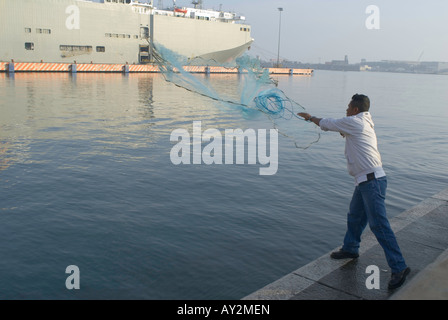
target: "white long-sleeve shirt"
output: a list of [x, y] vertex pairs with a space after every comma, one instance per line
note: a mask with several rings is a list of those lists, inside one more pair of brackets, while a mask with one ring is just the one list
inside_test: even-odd
[[366, 175], [373, 172], [376, 178], [386, 176], [382, 166], [381, 156], [378, 150], [376, 135], [374, 129], [374, 124], [371, 116], [369, 112], [361, 112], [359, 114], [338, 119], [325, 118], [321, 119], [319, 125], [322, 130], [327, 131], [334, 131], [342, 133], [346, 137], [345, 152], [345, 156], [347, 160], [347, 167], [349, 174], [355, 178], [355, 184], [357, 185], [362, 182], [367, 181]]

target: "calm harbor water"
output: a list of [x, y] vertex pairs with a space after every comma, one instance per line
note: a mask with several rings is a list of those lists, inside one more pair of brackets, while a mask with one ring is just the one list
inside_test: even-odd
[[[272, 123], [264, 116], [247, 119], [238, 112], [222, 109], [209, 99], [174, 86], [157, 74], [77, 74], [17, 74], [12, 77], [0, 73], [0, 299], [239, 299], [317, 258], [340, 244], [345, 231], [346, 214], [354, 183], [346, 170], [343, 139], [336, 133], [322, 133], [320, 141], [306, 150], [295, 148], [289, 139], [279, 136], [278, 172], [271, 176], [259, 176], [260, 165], [173, 165], [170, 160], [170, 134], [174, 129], [185, 128], [191, 131], [193, 120], [220, 130], [242, 128], [272, 128]], [[380, 149], [388, 179], [387, 213], [392, 217], [447, 187], [448, 131], [448, 76], [432, 75], [316, 71], [313, 77], [278, 76], [279, 88], [315, 116], [342, 117], [353, 93], [363, 93], [370, 96]], [[237, 75], [212, 75], [207, 79], [221, 92], [231, 96], [244, 84]], [[68, 265], [77, 265], [81, 273], [79, 290], [68, 290], [65, 285]]]

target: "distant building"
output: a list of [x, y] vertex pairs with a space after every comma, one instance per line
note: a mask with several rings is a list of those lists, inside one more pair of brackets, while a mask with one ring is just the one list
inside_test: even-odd
[[371, 71], [372, 69], [372, 67], [371, 67], [366, 64], [361, 64], [360, 67], [360, 69], [358, 70], [363, 71]]
[[349, 64], [348, 57], [349, 56], [345, 55], [345, 59], [343, 60], [333, 60], [330, 62], [326, 62], [327, 66], [329, 63], [329, 65], [338, 66], [348, 66]]
[[[448, 75], [448, 62], [432, 62], [410, 61], [389, 60], [375, 61], [367, 61], [365, 58], [361, 59], [360, 63], [350, 64], [349, 63], [348, 55], [345, 55], [344, 60], [333, 60], [328, 62], [315, 64], [311, 63], [304, 63], [296, 61], [290, 61], [282, 59], [281, 62], [282, 67], [295, 68], [307, 68], [317, 70], [349, 71], [356, 71], [389, 72], [425, 74], [441, 74]], [[272, 59], [269, 61], [260, 61], [263, 67], [272, 67], [276, 65], [276, 59]]]
[[[448, 74], [448, 62], [431, 62], [409, 61], [387, 60], [383, 60], [379, 62], [369, 62], [368, 66], [370, 66], [372, 71], [387, 72], [412, 73], [423, 74]], [[367, 65], [367, 62], [360, 64], [360, 71], [367, 71], [367, 68], [362, 67]]]
[[441, 74], [448, 74], [448, 62], [439, 62], [438, 65], [438, 73]]
[[361, 59], [361, 61], [359, 69], [361, 71], [371, 71], [372, 69], [372, 67], [368, 65], [366, 59]]
[[[277, 59], [270, 59], [269, 61], [272, 67], [286, 67], [284, 66], [288, 65], [289, 61], [285, 59], [280, 58], [277, 62]], [[278, 66], [277, 64], [278, 62]]]

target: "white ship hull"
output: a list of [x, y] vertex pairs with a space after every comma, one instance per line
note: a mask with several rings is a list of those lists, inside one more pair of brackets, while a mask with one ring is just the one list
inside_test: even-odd
[[250, 27], [244, 24], [193, 19], [189, 17], [180, 17], [163, 15], [148, 5], [117, 3], [98, 3], [79, 0], [0, 0], [0, 61], [29, 62], [87, 63], [136, 64], [150, 62], [151, 50], [148, 49], [150, 40], [188, 58], [203, 58], [205, 64], [215, 61], [219, 63], [229, 62], [245, 52], [253, 41], [250, 35]]

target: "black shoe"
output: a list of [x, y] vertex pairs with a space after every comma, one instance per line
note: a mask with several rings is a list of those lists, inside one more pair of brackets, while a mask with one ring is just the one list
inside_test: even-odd
[[331, 253], [330, 257], [334, 259], [339, 259], [358, 258], [359, 256], [359, 254], [355, 253], [351, 253], [343, 250], [343, 249], [338, 250], [340, 251], [336, 251], [332, 253]]
[[398, 273], [392, 273], [391, 278], [388, 285], [388, 289], [391, 290], [395, 289], [401, 286], [405, 281], [407, 276], [410, 272], [411, 271], [409, 267]]

